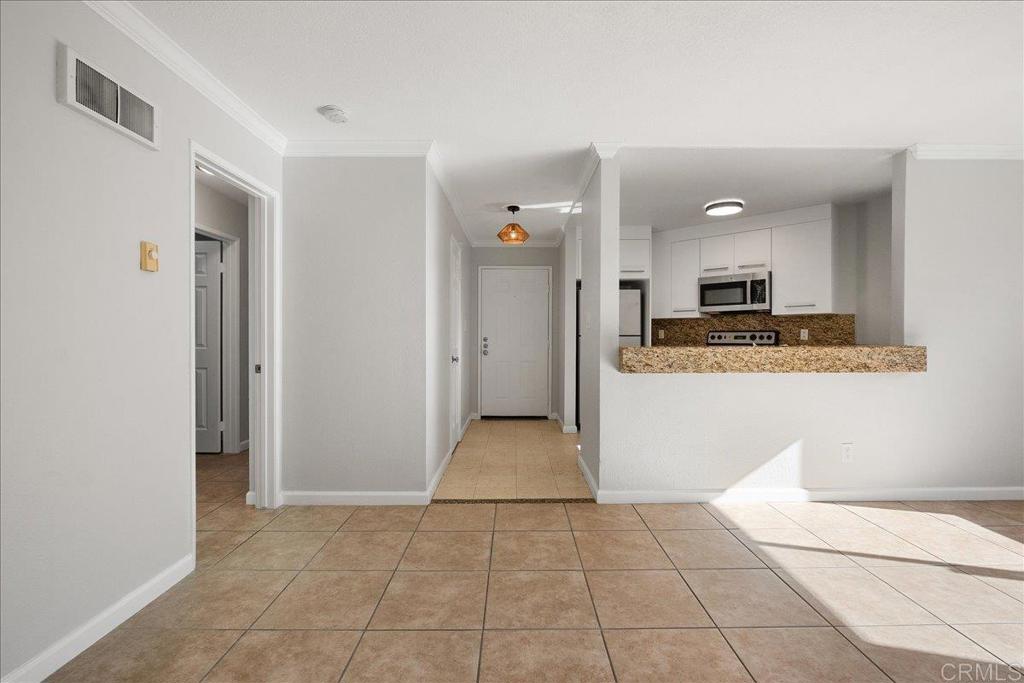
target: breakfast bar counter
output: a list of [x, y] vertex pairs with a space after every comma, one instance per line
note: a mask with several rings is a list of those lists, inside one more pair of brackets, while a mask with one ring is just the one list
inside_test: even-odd
[[876, 346], [862, 345], [840, 346], [666, 346], [649, 347], [620, 347], [620, 373], [891, 373], [917, 373], [927, 371], [927, 352], [924, 346]]

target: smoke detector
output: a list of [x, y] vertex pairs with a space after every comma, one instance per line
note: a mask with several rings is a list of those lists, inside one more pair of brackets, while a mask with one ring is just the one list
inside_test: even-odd
[[339, 124], [348, 122], [348, 116], [344, 109], [337, 105], [324, 105], [317, 108], [317, 112], [320, 114], [330, 122]]

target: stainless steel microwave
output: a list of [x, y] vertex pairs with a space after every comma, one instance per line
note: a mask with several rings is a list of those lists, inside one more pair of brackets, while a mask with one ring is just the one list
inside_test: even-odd
[[750, 312], [771, 311], [771, 273], [767, 271], [760, 272], [698, 278], [699, 296], [698, 310], [703, 313]]

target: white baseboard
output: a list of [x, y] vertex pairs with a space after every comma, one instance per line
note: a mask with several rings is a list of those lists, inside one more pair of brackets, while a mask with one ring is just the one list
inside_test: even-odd
[[563, 422], [561, 418], [557, 413], [553, 413], [551, 418], [558, 421], [559, 426], [562, 433], [577, 433], [577, 429], [575, 425], [567, 425]]
[[577, 457], [578, 465], [588, 486], [589, 487], [596, 502], [605, 502], [598, 499], [599, 491], [597, 483], [594, 477], [586, 463], [583, 459], [581, 452]]
[[282, 491], [282, 497], [284, 505], [425, 505], [430, 502], [432, 495], [430, 491]]
[[32, 683], [43, 680], [100, 639], [193, 571], [195, 564], [193, 555], [189, 554], [162, 571], [74, 630], [3, 678], [3, 683]]
[[[918, 488], [807, 489], [795, 488], [682, 489], [678, 490], [598, 490], [594, 499], [600, 503], [616, 504], [639, 503], [751, 502], [836, 501], [927, 500], [991, 500], [1024, 499], [1024, 487], [924, 487]], [[590, 484], [588, 473], [581, 461], [581, 468]]]
[[470, 416], [470, 420], [480, 420], [481, 418], [480, 414], [478, 413], [471, 413]]
[[241, 452], [249, 449], [250, 443], [249, 439], [246, 439], [239, 442], [239, 452]]
[[255, 505], [255, 493], [252, 491], [247, 491], [245, 498], [245, 505]]
[[471, 413], [467, 418], [464, 424], [462, 425], [460, 433], [460, 442], [464, 437], [466, 433], [474, 418]]
[[437, 469], [428, 487], [428, 499], [432, 498], [451, 459], [455, 449], [451, 449]]

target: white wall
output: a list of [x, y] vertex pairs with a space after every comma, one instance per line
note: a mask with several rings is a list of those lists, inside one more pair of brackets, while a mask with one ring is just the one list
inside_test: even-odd
[[[1022, 334], [1022, 224], [1024, 176], [1021, 162], [917, 161], [900, 156], [893, 173], [906, 179], [894, 187], [893, 208], [905, 207], [906, 257], [905, 323], [906, 343], [928, 346], [928, 372], [920, 374], [830, 374], [810, 375], [704, 374], [632, 375], [608, 372], [601, 386], [600, 488], [602, 501], [710, 498], [734, 486], [760, 497], [781, 497], [806, 488], [819, 497], [949, 497], [1005, 495], [1024, 484]], [[840, 463], [840, 443], [854, 442], [854, 463]], [[965, 277], [964, 263], [985, 263]]]
[[[552, 316], [553, 334], [561, 327], [561, 307], [558, 303], [561, 293], [561, 267], [558, 248], [554, 247], [475, 247], [469, 250], [471, 271], [464, 283], [470, 289], [470, 299], [468, 303], [468, 332], [463, 356], [472, 379], [469, 396], [472, 412], [479, 414], [479, 267], [484, 266], [550, 266], [552, 270]], [[552, 389], [552, 410], [558, 405], [554, 398], [562, 393], [562, 360], [555, 351], [553, 335], [550, 372], [550, 381]]]
[[[425, 304], [426, 422], [426, 458], [425, 481], [431, 483], [440, 476], [439, 468], [451, 450], [450, 437], [450, 391], [452, 391], [450, 373], [450, 306], [451, 238], [455, 239], [464, 247], [468, 246], [468, 241], [433, 169], [426, 166], [426, 194]], [[468, 416], [463, 414], [460, 406], [460, 428]], [[404, 421], [400, 414], [395, 416], [398, 422]], [[469, 258], [464, 248], [463, 259]], [[463, 317], [467, 313], [463, 305]]]
[[575, 428], [576, 420], [576, 326], [576, 258], [577, 244], [575, 215], [572, 220], [567, 222], [565, 235], [559, 247], [558, 259], [561, 269], [561, 332], [558, 345], [553, 347], [561, 353], [562, 382], [561, 403], [558, 411], [563, 422], [563, 426]]
[[[281, 158], [83, 4], [75, 2], [0, 3], [0, 298], [0, 485], [2, 580], [0, 591], [0, 674], [9, 674], [165, 570], [187, 560], [193, 550], [189, 489], [194, 456], [190, 451], [190, 357], [193, 341], [189, 338], [191, 248], [189, 139], [195, 140], [272, 187], [280, 188]], [[154, 152], [55, 101], [55, 52], [58, 39], [152, 98], [163, 111], [162, 148]], [[157, 242], [162, 266], [158, 274], [139, 271], [139, 240]]]
[[238, 238], [239, 279], [239, 388], [239, 439], [246, 442], [249, 438], [248, 384], [249, 380], [248, 362], [248, 205], [237, 201], [203, 184], [195, 183], [195, 213], [196, 221], [199, 225], [214, 228]]
[[284, 280], [283, 490], [288, 491], [425, 491], [425, 453], [427, 418], [425, 281], [426, 277], [426, 161], [421, 158], [285, 158], [284, 163], [285, 211]]
[[887, 193], [866, 200], [857, 206], [859, 227], [857, 249], [857, 267], [856, 290], [857, 294], [856, 323], [857, 344], [887, 344], [890, 340], [892, 257], [892, 195]]
[[620, 182], [619, 163], [614, 159], [601, 159], [598, 164], [581, 199], [582, 269], [580, 303], [580, 445], [582, 458], [590, 480], [603, 487], [604, 449], [607, 441], [605, 420], [609, 404], [604, 396], [611, 372], [618, 373], [619, 203]]

